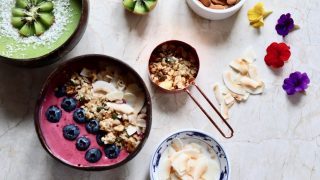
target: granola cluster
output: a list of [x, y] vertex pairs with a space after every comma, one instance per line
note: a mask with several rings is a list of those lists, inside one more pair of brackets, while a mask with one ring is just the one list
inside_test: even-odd
[[123, 148], [129, 153], [135, 150], [141, 141], [146, 127], [146, 108], [143, 107], [145, 100], [144, 93], [136, 84], [127, 82], [121, 78], [117, 72], [108, 70], [98, 71], [83, 69], [81, 73], [74, 73], [69, 81], [66, 85], [66, 93], [70, 96], [74, 96], [80, 103], [81, 108], [84, 109], [86, 118], [88, 120], [94, 119], [99, 121], [100, 132], [104, 134], [101, 139], [104, 144], [115, 144], [119, 147]]
[[161, 87], [168, 90], [178, 89], [182, 89], [189, 86], [189, 85], [195, 78], [197, 74], [198, 69], [195, 65], [195, 60], [193, 56], [189, 53], [182, 47], [178, 47], [171, 45], [164, 44], [159, 48], [156, 51], [153, 55], [154, 59], [149, 65], [149, 69], [151, 76], [152, 81]]

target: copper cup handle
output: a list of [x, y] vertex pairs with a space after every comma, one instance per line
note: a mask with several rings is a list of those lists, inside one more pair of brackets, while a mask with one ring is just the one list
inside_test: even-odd
[[222, 115], [213, 104], [200, 88], [193, 82], [191, 85], [194, 85], [197, 89], [202, 95], [214, 110], [219, 116], [220, 118], [227, 126], [231, 132], [230, 136], [226, 136], [225, 134], [220, 128], [214, 121], [210, 115], [209, 115], [195, 98], [186, 87], [186, 89], [184, 89], [192, 99], [198, 106], [201, 110], [207, 117], [210, 121], [216, 128], [220, 133], [222, 136], [228, 139], [232, 137], [233, 137], [234, 131], [232, 127], [229, 124], [224, 118]]

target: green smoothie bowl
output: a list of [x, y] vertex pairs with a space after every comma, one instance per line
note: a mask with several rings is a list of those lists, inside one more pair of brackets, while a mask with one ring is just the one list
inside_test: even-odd
[[52, 64], [60, 59], [73, 49], [83, 36], [87, 25], [89, 9], [89, 0], [0, 0], [0, 62], [25, 67], [37, 67]]

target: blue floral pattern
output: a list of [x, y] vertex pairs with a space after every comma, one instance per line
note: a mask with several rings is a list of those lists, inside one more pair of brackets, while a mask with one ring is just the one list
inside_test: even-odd
[[151, 180], [160, 180], [157, 176], [159, 163], [162, 154], [165, 150], [171, 143], [173, 139], [177, 138], [184, 139], [193, 139], [198, 140], [205, 143], [213, 149], [216, 153], [220, 163], [220, 168], [221, 170], [220, 175], [220, 179], [218, 180], [228, 180], [229, 178], [229, 165], [227, 157], [225, 152], [219, 143], [213, 138], [208, 135], [201, 132], [195, 131], [181, 131], [170, 136], [163, 141], [157, 149], [153, 157], [152, 158], [150, 166], [150, 176]]

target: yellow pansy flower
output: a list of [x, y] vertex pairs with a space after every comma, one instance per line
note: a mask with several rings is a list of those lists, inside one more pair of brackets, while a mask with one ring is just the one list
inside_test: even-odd
[[249, 9], [247, 14], [248, 16], [249, 22], [250, 20], [250, 25], [254, 27], [255, 28], [259, 28], [263, 26], [264, 24], [264, 20], [266, 17], [272, 13], [272, 11], [265, 11], [264, 7], [264, 3], [262, 2], [258, 2], [253, 8]]

